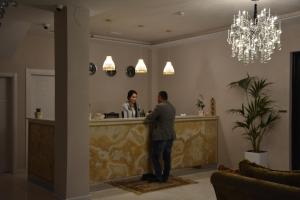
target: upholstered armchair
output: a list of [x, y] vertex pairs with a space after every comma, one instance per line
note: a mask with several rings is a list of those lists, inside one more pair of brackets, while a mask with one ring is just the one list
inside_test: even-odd
[[296, 172], [282, 171], [272, 170], [255, 164], [245, 160], [240, 162], [238, 171], [228, 170], [224, 170], [213, 173], [211, 177], [211, 182], [213, 186], [218, 200], [300, 200], [300, 173]]

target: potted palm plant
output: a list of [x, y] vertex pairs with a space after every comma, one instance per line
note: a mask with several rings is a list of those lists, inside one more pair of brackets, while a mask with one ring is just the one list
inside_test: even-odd
[[253, 162], [263, 165], [267, 166], [267, 152], [262, 150], [260, 146], [263, 138], [267, 134], [274, 124], [279, 118], [278, 112], [275, 108], [274, 102], [267, 93], [268, 93], [268, 87], [272, 84], [265, 79], [261, 79], [256, 77], [252, 77], [247, 74], [247, 77], [235, 82], [230, 83], [229, 86], [232, 87], [237, 88], [243, 91], [246, 97], [245, 103], [244, 101], [239, 108], [228, 110], [232, 113], [236, 114], [241, 117], [236, 122], [235, 120], [233, 129], [240, 129], [247, 140], [250, 142], [252, 149], [246, 152], [245, 153], [245, 158]]

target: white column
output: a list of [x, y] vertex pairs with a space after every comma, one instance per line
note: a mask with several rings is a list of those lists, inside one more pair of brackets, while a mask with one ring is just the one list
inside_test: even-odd
[[88, 77], [89, 47], [88, 38], [89, 10], [81, 6], [73, 5], [66, 5], [62, 11], [55, 12], [55, 107], [55, 180], [54, 189], [55, 195], [62, 199], [90, 199], [89, 194], [89, 140], [88, 117]]

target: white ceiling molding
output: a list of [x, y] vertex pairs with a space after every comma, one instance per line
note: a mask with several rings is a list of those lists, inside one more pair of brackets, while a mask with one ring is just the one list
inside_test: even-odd
[[298, 12], [294, 12], [286, 14], [279, 16], [279, 19], [283, 21], [296, 18], [300, 17], [300, 11], [296, 11]]
[[105, 36], [98, 35], [94, 34], [90, 34], [90, 38], [93, 39], [98, 40], [105, 41], [122, 44], [126, 44], [135, 46], [144, 47], [150, 47], [151, 45], [151, 43], [142, 41], [132, 40], [118, 38]]

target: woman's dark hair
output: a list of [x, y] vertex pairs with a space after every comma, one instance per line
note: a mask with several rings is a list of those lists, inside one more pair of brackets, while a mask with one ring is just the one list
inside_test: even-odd
[[135, 94], [137, 95], [137, 92], [134, 90], [129, 90], [128, 92], [127, 99], [129, 100], [132, 95]]
[[166, 91], [161, 91], [160, 90], [159, 95], [163, 100], [168, 100], [168, 95]]
[[[129, 100], [132, 95], [135, 94], [137, 95], [137, 92], [134, 90], [129, 90], [128, 92], [127, 99]], [[136, 110], [135, 117], [139, 116], [138, 115], [139, 110], [138, 112], [138, 110], [137, 103], [134, 103], [134, 109]]]

